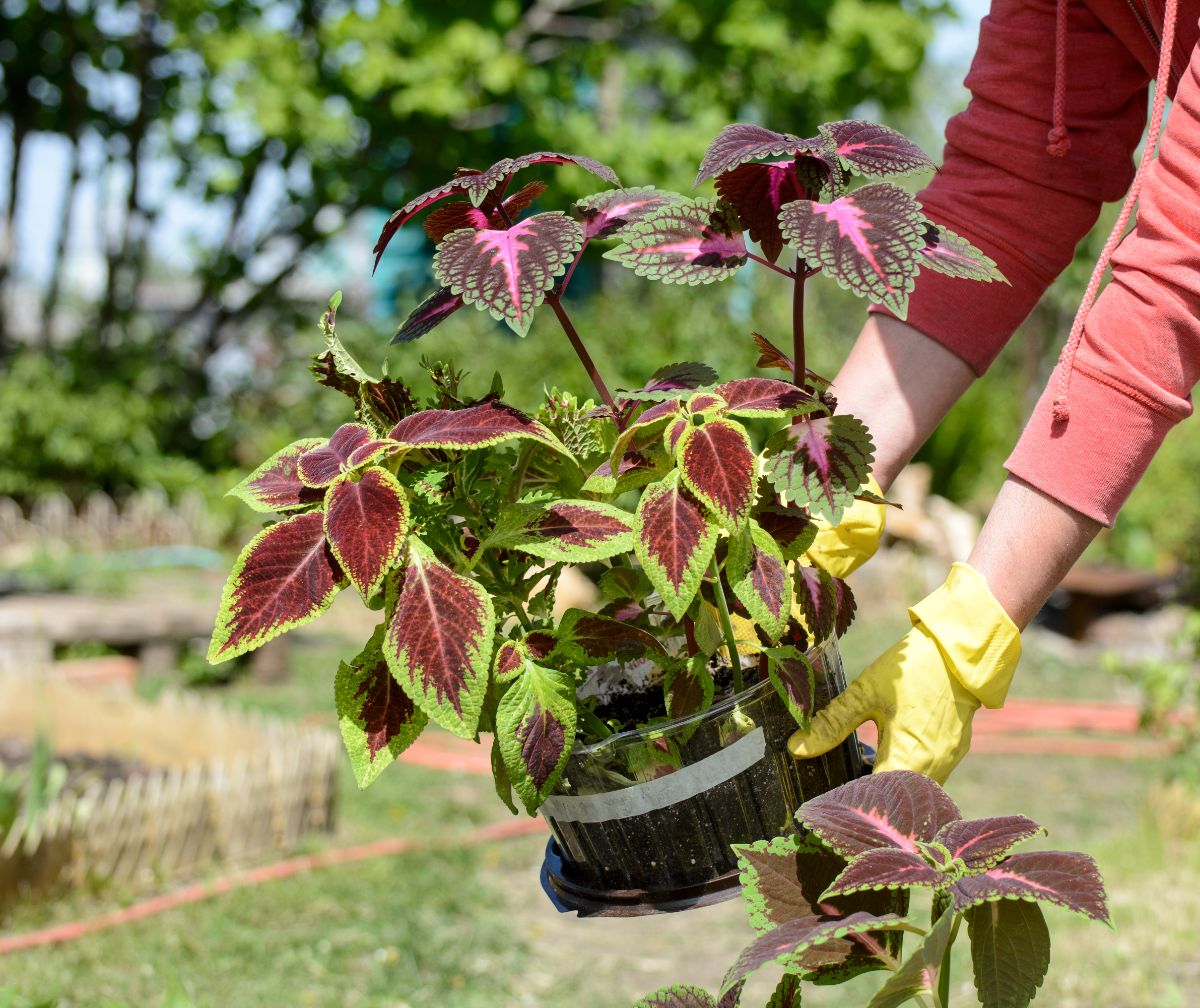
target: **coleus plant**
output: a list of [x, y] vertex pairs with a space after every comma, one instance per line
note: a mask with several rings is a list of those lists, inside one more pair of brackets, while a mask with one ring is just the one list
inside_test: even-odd
[[[895, 1008], [910, 1001], [935, 1008], [949, 1008], [951, 946], [966, 921], [978, 1001], [985, 1008], [1023, 1008], [1032, 1001], [1049, 968], [1050, 938], [1040, 903], [1057, 905], [1089, 919], [1109, 923], [1104, 886], [1093, 858], [1080, 852], [1038, 851], [1012, 853], [1013, 847], [1044, 832], [1034, 821], [1020, 815], [964, 820], [952, 799], [931, 779], [909, 771], [891, 771], [864, 777], [804, 803], [796, 815], [805, 833], [737, 846], [743, 894], [756, 937], [739, 955], [724, 977], [718, 998], [691, 984], [664, 988], [636, 1003], [640, 1008], [739, 1008], [746, 979], [766, 966], [783, 969], [767, 1008], [800, 1008], [803, 982], [837, 983], [867, 970], [888, 970], [890, 975], [865, 1008]], [[897, 913], [878, 913], [879, 893], [924, 891], [932, 894], [930, 927], [922, 927], [908, 913], [907, 898], [896, 903]], [[898, 941], [888, 940], [904, 932], [920, 935], [917, 947], [901, 962]]]
[[[285, 447], [232, 491], [256, 510], [283, 515], [243, 549], [226, 586], [209, 655], [214, 663], [234, 658], [317, 616], [349, 584], [382, 617], [361, 653], [337, 672], [335, 696], [344, 738], [361, 786], [373, 780], [432, 721], [467, 739], [491, 732], [498, 792], [510, 804], [513, 790], [531, 813], [553, 790], [577, 741], [592, 742], [634, 725], [615, 722], [577, 692], [591, 668], [611, 662], [650, 663], [662, 671], [662, 701], [649, 721], [695, 714], [713, 701], [718, 663], [739, 690], [746, 670], [771, 680], [802, 723], [813, 691], [805, 646], [846, 630], [854, 603], [846, 584], [804, 560], [819, 516], [832, 523], [865, 489], [874, 449], [861, 422], [838, 413], [827, 383], [804, 367], [804, 282], [819, 272], [901, 314], [921, 268], [988, 281], [1000, 278], [991, 260], [954, 234], [927, 221], [914, 197], [888, 181], [849, 187], [852, 174], [874, 179], [933, 167], [921, 150], [887, 127], [849, 120], [825, 125], [809, 140], [741, 123], [724, 129], [705, 154], [696, 184], [714, 178], [719, 200], [645, 188], [611, 188], [578, 201], [572, 212], [529, 212], [546, 187], [537, 181], [508, 194], [517, 173], [543, 163], [574, 165], [620, 187], [612, 170], [586, 157], [546, 152], [502, 160], [484, 171], [464, 169], [391, 215], [374, 250], [378, 259], [400, 227], [429, 207], [424, 230], [437, 245], [432, 267], [440, 285], [400, 325], [393, 343], [425, 337], [463, 305], [473, 305], [525, 335], [539, 306], [548, 303], [596, 389], [598, 404], [553, 390], [535, 416], [506, 405], [498, 375], [484, 394], [469, 396], [453, 366], [426, 361], [434, 392], [424, 403], [396, 380], [372, 377], [349, 355], [335, 332], [336, 296], [322, 320], [326, 348], [314, 361], [317, 380], [351, 398], [357, 417], [325, 438], [305, 438]], [[722, 380], [705, 364], [665, 365], [637, 389], [609, 391], [561, 299], [586, 248], [612, 242], [604, 257], [669, 284], [726, 280], [751, 260], [791, 279], [796, 295], [791, 356], [758, 335], [759, 365], [787, 375]], [[553, 613], [553, 588], [564, 565], [588, 565], [606, 602], [602, 611]], [[778, 264], [785, 247], [796, 253], [790, 268]]]

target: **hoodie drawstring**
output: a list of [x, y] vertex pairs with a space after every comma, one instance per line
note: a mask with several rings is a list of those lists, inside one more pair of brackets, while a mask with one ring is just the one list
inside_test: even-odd
[[1053, 96], [1052, 127], [1047, 136], [1047, 153], [1056, 157], [1064, 157], [1069, 150], [1071, 145], [1065, 123], [1066, 47], [1068, 0], [1058, 0], [1056, 11], [1055, 52], [1055, 74]]
[[[1166, 0], [1163, 30], [1152, 113], [1146, 143], [1135, 175], [1116, 222], [1094, 268], [1071, 328], [1068, 340], [1060, 357], [1059, 392], [1053, 403], [1053, 418], [1057, 423], [1069, 420], [1068, 394], [1071, 374], [1087, 316], [1096, 298], [1102, 278], [1121, 239], [1138, 198], [1145, 171], [1152, 158], [1159, 139], [1170, 77], [1178, 0]], [[1062, 79], [1055, 79], [1055, 130], [1061, 128], [1059, 101]], [[1058, 24], [1065, 27], [1065, 10], [1068, 0], [1058, 0]], [[1060, 34], [1058, 45], [1058, 73], [1063, 65], [1064, 40]]]

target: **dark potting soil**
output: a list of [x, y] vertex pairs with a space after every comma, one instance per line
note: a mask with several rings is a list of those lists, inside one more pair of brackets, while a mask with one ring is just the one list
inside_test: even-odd
[[[665, 714], [663, 685], [661, 677], [639, 689], [625, 681], [613, 685], [597, 703], [595, 713], [605, 722], [615, 722], [621, 726], [621, 731], [663, 720]], [[731, 666], [709, 662], [709, 672], [714, 681], [714, 705], [733, 695], [733, 679]], [[743, 671], [744, 684], [747, 688], [761, 680], [756, 667]]]

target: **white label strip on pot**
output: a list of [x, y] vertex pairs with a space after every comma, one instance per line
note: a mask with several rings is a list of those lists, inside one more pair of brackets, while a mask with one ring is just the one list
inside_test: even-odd
[[545, 818], [568, 822], [592, 823], [628, 818], [655, 811], [694, 797], [750, 768], [765, 757], [765, 736], [761, 726], [722, 750], [666, 776], [607, 793], [575, 796], [552, 796], [541, 805], [541, 812]]

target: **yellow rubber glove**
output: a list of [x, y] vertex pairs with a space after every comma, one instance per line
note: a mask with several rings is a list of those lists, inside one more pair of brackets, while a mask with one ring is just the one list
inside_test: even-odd
[[983, 576], [965, 563], [954, 563], [944, 585], [908, 611], [914, 628], [868, 667], [847, 689], [814, 717], [810, 732], [797, 731], [787, 743], [794, 758], [815, 758], [836, 746], [865, 721], [875, 721], [880, 732], [875, 771], [910, 768], [943, 783], [970, 748], [972, 716], [981, 704], [993, 709], [1003, 704], [1021, 653], [1019, 631], [993, 596]]
[[[877, 550], [884, 527], [885, 506], [857, 499], [843, 514], [840, 523], [832, 529], [823, 518], [814, 518], [820, 530], [806, 554], [811, 562], [838, 578], [845, 578], [872, 557]], [[882, 496], [880, 487], [872, 475], [865, 485], [874, 494]]]

